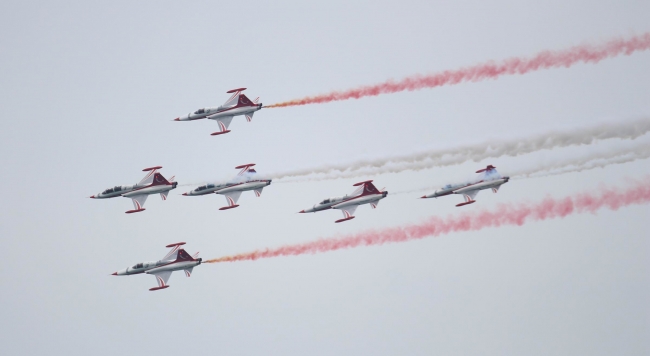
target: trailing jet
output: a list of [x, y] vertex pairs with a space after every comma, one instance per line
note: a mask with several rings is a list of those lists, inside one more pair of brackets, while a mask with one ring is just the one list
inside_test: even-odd
[[237, 202], [242, 192], [253, 190], [258, 198], [261, 195], [263, 188], [271, 184], [272, 179], [256, 179], [257, 172], [252, 168], [255, 164], [251, 163], [249, 164], [241, 165], [234, 168], [241, 169], [237, 176], [229, 182], [220, 184], [208, 184], [200, 186], [193, 190], [181, 195], [188, 196], [194, 196], [205, 195], [215, 193], [225, 195], [228, 205], [218, 210], [225, 210], [238, 207]]
[[454, 184], [449, 184], [443, 187], [431, 194], [420, 197], [423, 198], [435, 198], [452, 194], [462, 194], [466, 201], [455, 206], [459, 207], [477, 202], [474, 199], [480, 190], [491, 189], [496, 194], [500, 186], [510, 181], [508, 176], [501, 177], [494, 166], [488, 165], [486, 168], [476, 171], [476, 173], [484, 173], [479, 179], [478, 181], [468, 183]]
[[169, 288], [167, 283], [173, 271], [184, 270], [187, 277], [190, 277], [194, 267], [201, 264], [203, 258], [198, 258], [199, 252], [195, 253], [192, 257], [183, 249], [179, 247], [185, 244], [185, 242], [180, 242], [173, 244], [167, 245], [166, 248], [172, 248], [161, 260], [139, 263], [131, 267], [128, 267], [112, 274], [118, 276], [140, 274], [144, 273], [153, 275], [156, 279], [158, 283], [158, 287], [148, 289], [152, 291]]
[[176, 188], [178, 183], [174, 181], [174, 176], [168, 180], [163, 177], [157, 170], [163, 168], [160, 166], [142, 169], [148, 174], [138, 183], [133, 185], [125, 185], [109, 188], [98, 194], [90, 196], [90, 198], [97, 199], [113, 198], [121, 196], [132, 199], [134, 206], [134, 210], [130, 210], [126, 211], [127, 214], [139, 212], [146, 210], [143, 207], [148, 196], [152, 194], [160, 194], [162, 200], [166, 200], [169, 191]]
[[334, 197], [326, 199], [308, 209], [302, 210], [298, 213], [308, 213], [331, 209], [340, 209], [344, 215], [343, 219], [336, 220], [335, 223], [339, 223], [345, 221], [350, 220], [355, 218], [354, 213], [359, 206], [365, 204], [370, 204], [373, 209], [377, 207], [379, 201], [387, 196], [388, 192], [383, 190], [379, 191], [372, 183], [372, 179], [354, 184], [353, 186], [358, 186], [358, 188], [351, 194], [339, 197]]
[[241, 92], [247, 88], [239, 88], [226, 92], [232, 95], [223, 105], [215, 108], [213, 107], [201, 108], [194, 112], [177, 118], [173, 121], [190, 121], [202, 119], [209, 119], [216, 120], [220, 126], [220, 131], [212, 133], [213, 136], [218, 135], [225, 134], [229, 132], [228, 128], [234, 116], [244, 115], [249, 123], [252, 119], [254, 113], [262, 108], [262, 104], [258, 103], [259, 97], [252, 101]]

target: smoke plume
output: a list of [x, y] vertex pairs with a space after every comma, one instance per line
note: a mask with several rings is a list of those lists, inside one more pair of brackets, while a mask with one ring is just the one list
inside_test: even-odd
[[404, 91], [411, 91], [448, 85], [492, 79], [505, 75], [523, 74], [542, 69], [569, 67], [579, 63], [596, 63], [602, 60], [620, 55], [630, 55], [635, 52], [650, 49], [650, 33], [643, 34], [625, 39], [620, 38], [611, 40], [599, 45], [586, 45], [571, 47], [567, 49], [555, 51], [546, 50], [528, 58], [520, 58], [516, 57], [496, 62], [489, 62], [469, 67], [426, 75], [416, 75], [396, 81], [389, 80], [382, 83], [296, 99], [266, 106], [268, 108], [316, 104], [373, 96]]
[[538, 135], [508, 140], [491, 140], [480, 144], [468, 145], [445, 149], [438, 149], [398, 156], [362, 160], [342, 164], [326, 165], [317, 167], [273, 173], [269, 175], [275, 179], [282, 179], [286, 181], [302, 181], [347, 178], [388, 173], [395, 173], [407, 170], [417, 171], [427, 169], [461, 164], [470, 161], [478, 162], [488, 158], [498, 158], [504, 156], [512, 157], [543, 150], [573, 146], [590, 145], [602, 140], [611, 139], [618, 139], [633, 140], [650, 132], [650, 117], [636, 120], [595, 125], [587, 128], [559, 131], [551, 131]]
[[381, 245], [387, 243], [405, 242], [462, 231], [477, 231], [486, 228], [513, 225], [520, 226], [531, 221], [540, 221], [556, 218], [563, 218], [573, 214], [589, 212], [593, 213], [602, 208], [613, 210], [635, 204], [645, 204], [650, 202], [650, 177], [646, 177], [642, 182], [632, 183], [627, 187], [609, 188], [600, 187], [596, 193], [585, 192], [562, 198], [548, 198], [536, 203], [503, 204], [490, 211], [486, 210], [466, 213], [445, 218], [432, 217], [423, 222], [398, 227], [367, 231], [336, 238], [320, 239], [309, 242], [266, 249], [208, 260], [203, 263], [232, 262], [286, 256], [321, 253], [343, 249], [365, 246]]

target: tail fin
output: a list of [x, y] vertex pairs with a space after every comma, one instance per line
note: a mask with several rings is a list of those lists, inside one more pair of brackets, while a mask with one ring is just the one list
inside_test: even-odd
[[239, 95], [238, 105], [241, 106], [251, 106], [255, 105], [246, 95], [242, 94]]
[[361, 195], [376, 194], [380, 194], [381, 192], [372, 184], [372, 180], [367, 180], [369, 181], [360, 182], [353, 185], [354, 186], [360, 186], [362, 187], [358, 188], [356, 192], [359, 190], [364, 189], [358, 194]]
[[152, 184], [153, 186], [160, 185], [170, 185], [171, 183], [159, 173], [155, 173], [153, 177], [153, 181]]
[[194, 259], [183, 249], [179, 249], [178, 252], [177, 256], [176, 261], [193, 261]]

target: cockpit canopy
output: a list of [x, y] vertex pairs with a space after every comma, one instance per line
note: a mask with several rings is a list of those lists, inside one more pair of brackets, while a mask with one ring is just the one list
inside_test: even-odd
[[199, 186], [199, 187], [194, 190], [196, 191], [200, 191], [213, 188], [216, 186], [213, 184], [206, 184], [208, 185]]
[[138, 263], [130, 268], [133, 269], [139, 269], [151, 267], [157, 264], [154, 262], [145, 262], [143, 263]]
[[347, 196], [342, 196], [344, 197], [333, 197], [326, 199], [319, 203], [320, 204], [327, 204], [337, 202], [342, 200]]
[[204, 114], [205, 112], [205, 108], [201, 108], [194, 112], [194, 114]]
[[121, 186], [114, 186], [116, 187], [106, 189], [106, 190], [101, 193], [104, 194], [108, 194], [116, 192], [119, 192], [123, 190], [123, 187]]

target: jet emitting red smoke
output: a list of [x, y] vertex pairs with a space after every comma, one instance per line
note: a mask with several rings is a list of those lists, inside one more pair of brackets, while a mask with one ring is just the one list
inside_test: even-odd
[[519, 58], [515, 57], [497, 62], [489, 62], [469, 67], [426, 75], [416, 75], [402, 79], [397, 82], [390, 80], [377, 84], [301, 98], [265, 106], [267, 108], [294, 106], [352, 99], [404, 91], [410, 91], [456, 84], [464, 82], [498, 78], [503, 75], [523, 74], [542, 69], [561, 67], [569, 67], [578, 63], [596, 63], [604, 59], [620, 55], [630, 55], [635, 52], [650, 49], [650, 33], [643, 34], [626, 39], [615, 39], [598, 46], [590, 45], [577, 46], [557, 51], [543, 51], [530, 58]]
[[602, 208], [613, 210], [635, 204], [650, 203], [650, 177], [645, 177], [642, 182], [633, 184], [627, 189], [617, 188], [600, 188], [598, 193], [582, 193], [559, 199], [549, 197], [537, 203], [519, 204], [503, 204], [491, 211], [486, 210], [451, 216], [444, 219], [437, 217], [432, 217], [424, 222], [405, 226], [368, 231], [330, 239], [321, 239], [300, 244], [290, 245], [208, 260], [203, 263], [231, 262], [283, 256], [319, 253], [362, 246], [380, 245], [386, 243], [403, 242], [462, 231], [475, 231], [490, 227], [497, 227], [507, 225], [521, 225], [530, 221], [540, 221], [555, 218], [562, 218], [575, 213], [594, 212]]

